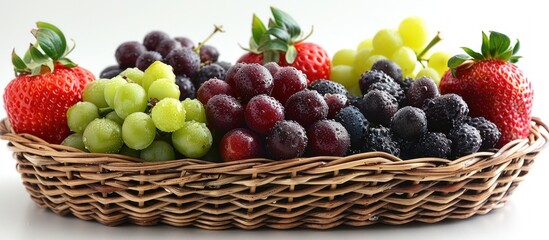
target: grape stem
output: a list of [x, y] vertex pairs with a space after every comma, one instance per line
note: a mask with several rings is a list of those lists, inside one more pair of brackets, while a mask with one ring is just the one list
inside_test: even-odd
[[200, 52], [201, 47], [203, 47], [207, 41], [209, 41], [216, 33], [221, 32], [225, 32], [222, 25], [214, 25], [214, 31], [207, 36], [202, 42], [199, 42], [198, 46], [197, 46], [192, 50], [195, 51], [198, 55]]
[[439, 42], [443, 39], [440, 36], [440, 30], [435, 36], [423, 50], [417, 56], [417, 61], [420, 62], [423, 67], [425, 67], [425, 66], [423, 62], [424, 61], [426, 60], [421, 58], [433, 47]]

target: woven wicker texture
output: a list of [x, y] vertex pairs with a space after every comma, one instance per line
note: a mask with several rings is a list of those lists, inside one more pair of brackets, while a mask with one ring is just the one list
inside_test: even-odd
[[462, 219], [478, 214], [485, 214], [495, 208], [501, 207], [531, 168], [536, 156], [549, 139], [546, 124], [534, 118], [529, 139], [512, 141], [496, 153], [480, 152], [453, 161], [433, 158], [402, 160], [382, 152], [363, 153], [346, 157], [316, 157], [275, 161], [264, 159], [255, 159], [229, 163], [214, 163], [190, 159], [156, 163], [144, 163], [122, 155], [84, 153], [71, 148], [47, 143], [33, 135], [13, 133], [7, 120], [0, 122], [0, 137], [8, 141], [26, 190], [37, 204], [60, 215], [71, 214], [83, 220], [94, 220], [106, 225], [129, 223], [140, 225], [152, 225], [163, 223], [175, 226], [192, 226], [208, 229], [223, 229], [232, 228], [251, 229], [266, 227], [279, 229], [302, 228], [327, 229], [342, 225], [361, 226], [378, 223], [403, 224], [414, 221], [433, 223], [447, 218]]

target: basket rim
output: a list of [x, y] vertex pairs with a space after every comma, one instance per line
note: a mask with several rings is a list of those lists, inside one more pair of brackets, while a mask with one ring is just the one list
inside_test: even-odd
[[157, 170], [169, 168], [179, 168], [207, 174], [250, 174], [254, 175], [266, 173], [277, 174], [290, 174], [295, 175], [299, 170], [312, 174], [334, 173], [342, 169], [358, 168], [362, 170], [379, 172], [383, 170], [391, 170], [401, 172], [411, 176], [417, 176], [440, 178], [471, 172], [508, 161], [513, 158], [539, 152], [545, 147], [549, 137], [548, 126], [539, 118], [533, 116], [528, 138], [511, 141], [495, 152], [478, 152], [453, 160], [429, 157], [403, 160], [386, 152], [367, 152], [342, 157], [336, 156], [321, 156], [297, 158], [282, 160], [274, 160], [263, 158], [259, 158], [228, 162], [212, 162], [204, 160], [187, 158], [160, 162], [144, 162], [137, 158], [117, 154], [87, 153], [71, 147], [49, 143], [33, 135], [24, 133], [20, 134], [14, 133], [7, 118], [0, 120], [0, 139], [8, 141], [8, 148], [15, 153], [22, 153], [28, 160], [37, 165], [78, 164], [98, 165], [103, 169], [111, 171], [142, 171]]

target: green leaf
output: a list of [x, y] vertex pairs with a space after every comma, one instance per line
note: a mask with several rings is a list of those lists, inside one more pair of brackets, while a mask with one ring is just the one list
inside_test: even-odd
[[508, 61], [512, 55], [513, 53], [511, 49], [507, 49], [509, 50], [503, 52], [499, 54], [498, 59], [505, 60], [503, 61]]
[[513, 63], [517, 63], [521, 57], [522, 56], [512, 56], [509, 60], [509, 62]]
[[[23, 57], [23, 59], [26, 63], [31, 62], [32, 58], [30, 54], [30, 51], [26, 51]], [[32, 46], [32, 45], [33, 44], [29, 45]]]
[[288, 64], [293, 64], [297, 56], [297, 51], [294, 45], [290, 45], [287, 50], [285, 55], [285, 59]]
[[513, 55], [514, 55], [519, 51], [520, 47], [520, 43], [518, 39], [517, 40], [517, 41], [513, 49]]
[[449, 59], [448, 62], [448, 67], [453, 69], [457, 67], [463, 63], [468, 60], [471, 60], [470, 56], [462, 54], [461, 54], [454, 56]]
[[61, 30], [52, 24], [45, 22], [38, 21], [36, 24], [39, 29], [48, 29], [54, 32], [59, 37], [60, 43], [60, 49], [66, 49], [67, 47], [67, 45], [65, 37]]
[[253, 16], [252, 27], [252, 37], [256, 44], [261, 42], [261, 39], [267, 30], [263, 22], [254, 14]]
[[27, 66], [23, 60], [16, 54], [15, 49], [13, 49], [12, 54], [12, 64], [13, 64], [15, 69], [17, 72], [21, 71], [25, 71], [27, 68]]
[[493, 57], [501, 54], [507, 50], [510, 46], [510, 39], [505, 35], [498, 32], [492, 31], [490, 33], [490, 51]]
[[485, 58], [489, 58], [491, 57], [490, 52], [490, 42], [488, 36], [483, 32], [482, 31], [482, 36], [483, 40], [481, 48], [481, 52], [482, 54]]
[[[276, 22], [271, 18], [269, 18], [268, 26], [269, 28], [276, 27], [278, 26]], [[281, 26], [279, 27], [284, 27], [285, 29], [285, 26]]]
[[297, 22], [288, 14], [281, 10], [274, 7], [271, 7], [271, 11], [277, 25], [284, 25], [287, 29], [291, 37], [296, 37], [300, 35], [301, 34], [301, 30]]
[[58, 35], [53, 31], [49, 29], [39, 29], [37, 32], [37, 39], [40, 46], [45, 53], [54, 60], [61, 58], [64, 53], [65, 49], [61, 45], [61, 41]]
[[279, 39], [274, 39], [272, 40], [266, 41], [260, 45], [258, 49], [261, 51], [279, 50], [280, 51], [286, 52], [288, 48], [288, 47], [287, 43], [284, 42]]
[[466, 47], [462, 47], [462, 48], [467, 54], [475, 59], [479, 60], [484, 59], [483, 55], [479, 53], [474, 51], [471, 49]]
[[71, 60], [67, 58], [62, 58], [58, 60], [58, 62], [65, 66], [69, 68], [75, 67], [78, 65]]
[[279, 53], [276, 51], [267, 51], [263, 53], [263, 63], [272, 62], [278, 62], [279, 60]]
[[37, 49], [37, 48], [33, 46], [29, 49], [31, 56], [32, 60], [38, 64], [41, 64], [47, 61], [49, 61], [49, 58]]
[[267, 32], [271, 35], [272, 35], [277, 38], [285, 42], [289, 42], [290, 40], [290, 35], [284, 30], [280, 27], [271, 27]]

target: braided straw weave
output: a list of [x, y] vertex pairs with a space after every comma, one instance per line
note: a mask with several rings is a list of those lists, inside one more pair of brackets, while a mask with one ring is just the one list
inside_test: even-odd
[[434, 158], [403, 160], [382, 152], [363, 153], [345, 157], [314, 157], [275, 161], [264, 159], [252, 159], [239, 162], [217, 163], [188, 159], [151, 163], [140, 162], [136, 159], [120, 155], [84, 153], [72, 148], [48, 143], [31, 135], [13, 133], [7, 120], [0, 122], [0, 138], [9, 141], [8, 146], [17, 162], [17, 169], [30, 196], [39, 205], [61, 215], [71, 214], [83, 220], [94, 220], [106, 225], [129, 223], [140, 225], [152, 225], [163, 223], [175, 226], [192, 226], [208, 229], [223, 229], [232, 228], [251, 229], [266, 227], [281, 229], [300, 228], [329, 229], [340, 225], [361, 226], [378, 223], [402, 224], [414, 221], [433, 223], [447, 218], [462, 219], [485, 213], [502, 206], [530, 169], [536, 156], [549, 138], [546, 124], [534, 118], [529, 139], [510, 142], [496, 153], [480, 152], [452, 161]]

